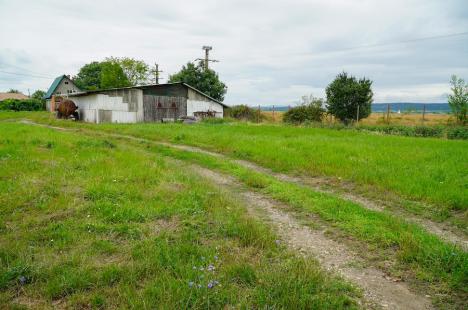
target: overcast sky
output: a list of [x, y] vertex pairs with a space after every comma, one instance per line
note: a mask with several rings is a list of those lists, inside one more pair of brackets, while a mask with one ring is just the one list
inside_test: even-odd
[[164, 81], [185, 63], [203, 56], [202, 45], [213, 45], [212, 58], [221, 61], [212, 65], [229, 87], [225, 101], [229, 104], [270, 105], [285, 105], [297, 103], [303, 94], [324, 95], [324, 89], [340, 71], [345, 71], [358, 77], [365, 76], [374, 81], [374, 102], [446, 102], [451, 73], [468, 79], [468, 0], [355, 0], [307, 0], [268, 1], [246, 0], [234, 1], [212, 0], [205, 1], [151, 0], [145, 1], [93, 0], [42, 1], [0, 0], [0, 91], [16, 88], [26, 93], [28, 89], [47, 89], [55, 76], [63, 74], [75, 75], [83, 64], [110, 56], [127, 56], [143, 60], [152, 64], [157, 61], [163, 71]]

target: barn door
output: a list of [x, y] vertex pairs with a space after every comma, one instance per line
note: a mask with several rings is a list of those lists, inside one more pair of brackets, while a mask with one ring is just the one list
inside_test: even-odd
[[161, 121], [164, 119], [169, 119], [176, 120], [182, 116], [186, 116], [186, 99], [183, 97], [169, 97], [165, 96], [143, 95], [143, 103], [144, 121], [147, 122]]

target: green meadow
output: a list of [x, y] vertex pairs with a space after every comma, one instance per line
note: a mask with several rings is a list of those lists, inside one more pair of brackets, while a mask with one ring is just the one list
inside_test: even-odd
[[[464, 249], [441, 239], [398, 214], [369, 210], [356, 203], [297, 184], [280, 180], [265, 172], [251, 170], [237, 163], [234, 159], [243, 159], [285, 174], [331, 178], [338, 184], [350, 182], [359, 193], [373, 197], [397, 197], [402, 206], [419, 216], [447, 222], [455, 217], [459, 233], [466, 238], [468, 195], [468, 142], [442, 139], [401, 137], [343, 130], [243, 123], [155, 124], [90, 124], [52, 119], [47, 113], [0, 113], [0, 133], [0, 305], [16, 306], [27, 302], [46, 307], [52, 303], [74, 308], [200, 308], [292, 308], [333, 309], [362, 307], [362, 292], [350, 283], [324, 270], [314, 259], [306, 258], [285, 248], [269, 225], [251, 214], [235, 192], [225, 191], [193, 172], [190, 165], [198, 165], [233, 177], [245, 187], [284, 204], [295, 218], [313, 229], [318, 224], [325, 226], [330, 237], [354, 250], [369, 264], [408, 284], [417, 293], [429, 296], [436, 307], [446, 309], [463, 309], [468, 297], [468, 254]], [[227, 155], [223, 158], [157, 144], [151, 141], [195, 146]], [[17, 122], [22, 118], [74, 130], [63, 131]], [[142, 142], [106, 134], [118, 134], [147, 139]]]
[[316, 262], [291, 253], [277, 243], [275, 234], [264, 224], [248, 215], [244, 206], [231, 195], [221, 192], [218, 188], [164, 156], [141, 147], [26, 125], [3, 123], [0, 127], [0, 302], [0, 308], [14, 308], [24, 304], [39, 308], [59, 307], [82, 308], [221, 308], [228, 305], [238, 308], [290, 307], [299, 308], [309, 307], [324, 309], [357, 308], [360, 294], [352, 285], [322, 270]]

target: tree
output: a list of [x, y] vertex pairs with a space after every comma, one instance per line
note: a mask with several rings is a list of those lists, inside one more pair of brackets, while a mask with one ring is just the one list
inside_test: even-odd
[[334, 81], [327, 86], [326, 91], [328, 106], [328, 112], [330, 113], [345, 123], [348, 123], [353, 120], [356, 120], [359, 112], [359, 119], [365, 118], [369, 116], [371, 112], [371, 104], [373, 100], [373, 93], [371, 87], [372, 83], [373, 82], [365, 78], [357, 79], [353, 76], [349, 76], [345, 71], [336, 76]]
[[201, 61], [198, 65], [189, 62], [177, 73], [170, 76], [169, 81], [170, 83], [179, 82], [183, 82], [197, 89], [215, 99], [220, 101], [224, 101], [224, 96], [227, 90], [226, 85], [220, 81], [217, 73], [211, 69], [205, 70]]
[[109, 88], [126, 87], [131, 85], [121, 66], [117, 62], [111, 61], [107, 61], [99, 62], [95, 61], [83, 66], [78, 73], [73, 79], [75, 84], [80, 88], [84, 90], [93, 90]]
[[41, 100], [43, 100], [44, 95], [45, 97], [46, 92], [42, 90], [36, 90], [31, 96], [31, 98]]
[[79, 73], [72, 78], [77, 87], [83, 90], [96, 90], [100, 88], [101, 84], [101, 79], [102, 63], [100, 62], [94, 61], [81, 67]]
[[127, 57], [119, 58], [114, 57], [110, 57], [106, 59], [106, 61], [117, 64], [119, 64], [131, 85], [133, 86], [146, 84], [148, 80], [149, 74], [149, 65], [144, 62], [144, 61], [131, 58]]
[[467, 124], [468, 98], [468, 84], [462, 78], [458, 78], [456, 75], [452, 75], [450, 83], [452, 85], [451, 89], [453, 94], [448, 96], [448, 103], [450, 107], [458, 122], [462, 124]]
[[101, 89], [112, 88], [126, 87], [131, 86], [131, 84], [124, 72], [121, 66], [117, 63], [107, 61], [101, 63], [100, 86]]
[[12, 88], [8, 90], [7, 93], [19, 93], [17, 94], [22, 93], [18, 90], [16, 89], [12, 89]]

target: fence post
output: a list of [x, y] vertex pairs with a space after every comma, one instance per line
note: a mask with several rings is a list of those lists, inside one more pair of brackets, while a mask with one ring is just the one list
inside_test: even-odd
[[422, 121], [424, 125], [425, 118], [426, 108], [426, 104], [424, 104], [423, 106]]
[[390, 104], [387, 104], [387, 124], [390, 124]]
[[359, 120], [359, 110], [360, 106], [358, 104], [357, 109], [357, 120], [356, 118], [358, 124]]
[[273, 104], [272, 109], [272, 114], [273, 122], [275, 122], [275, 107]]
[[260, 121], [260, 116], [261, 110], [260, 109], [260, 105], [258, 105], [257, 121], [258, 124]]

